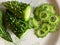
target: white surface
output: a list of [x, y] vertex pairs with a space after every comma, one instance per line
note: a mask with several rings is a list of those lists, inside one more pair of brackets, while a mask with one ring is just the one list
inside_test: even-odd
[[[16, 45], [60, 45], [60, 33], [59, 32], [60, 32], [60, 30], [56, 32], [52, 33], [50, 33], [44, 38], [41, 39], [41, 38], [39, 39], [34, 35], [34, 31], [33, 30], [29, 30], [28, 33], [22, 39], [19, 40], [13, 33], [9, 31], [13, 39], [14, 43], [8, 42], [1, 38], [0, 38], [0, 45], [15, 45], [16, 44]], [[52, 3], [53, 5], [55, 5], [56, 9], [58, 9], [56, 11], [59, 14], [60, 11], [60, 0], [19, 0], [19, 1], [26, 2], [26, 3], [30, 3], [31, 5], [32, 6], [34, 7], [39, 5], [43, 3], [46, 3], [47, 2], [47, 3]], [[0, 2], [7, 1], [7, 0], [0, 0]], [[16, 43], [14, 44], [14, 43]]]

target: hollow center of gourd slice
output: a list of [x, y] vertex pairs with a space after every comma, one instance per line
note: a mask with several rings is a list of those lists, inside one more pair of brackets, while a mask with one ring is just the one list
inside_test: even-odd
[[30, 6], [26, 7], [26, 9], [24, 11], [24, 17], [25, 21], [28, 21], [30, 17], [31, 13], [31, 6]]
[[42, 19], [43, 19], [47, 17], [47, 14], [45, 13], [41, 13], [40, 15]]
[[45, 33], [44, 32], [41, 28], [41, 30], [38, 30], [37, 34], [40, 36], [40, 35]]
[[53, 16], [50, 18], [51, 22], [55, 22], [56, 20], [56, 18], [57, 17]]
[[40, 34], [44, 34], [44, 31], [40, 30]]

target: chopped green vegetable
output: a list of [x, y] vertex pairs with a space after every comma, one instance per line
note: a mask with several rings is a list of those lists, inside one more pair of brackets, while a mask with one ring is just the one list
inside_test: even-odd
[[60, 16], [59, 16], [56, 14], [52, 14], [49, 18], [49, 23], [53, 24], [57, 24], [58, 25], [60, 21]]
[[58, 29], [58, 25], [54, 24], [51, 24], [50, 27], [50, 31], [48, 32], [56, 32]]
[[55, 7], [53, 5], [49, 4], [42, 4], [42, 5], [35, 8], [33, 14], [34, 12], [34, 16], [35, 18], [39, 23], [40, 24], [38, 28], [35, 32], [36, 36], [39, 37], [44, 37], [50, 32], [54, 32], [58, 30], [58, 26], [60, 21], [60, 16], [57, 16], [59, 15], [55, 13]]
[[45, 29], [38, 29], [40, 30], [35, 30], [35, 33], [38, 38], [42, 38], [46, 36], [48, 33], [43, 31]]
[[7, 1], [9, 2], [5, 2], [1, 3], [7, 8], [6, 18], [6, 22], [7, 20], [8, 24], [11, 29], [16, 35], [16, 36], [20, 38], [24, 36], [25, 35], [25, 31], [26, 33], [28, 28], [29, 29], [37, 27], [38, 24], [37, 19], [36, 21], [33, 17], [32, 19], [30, 18], [31, 12], [31, 8], [30, 4], [28, 4], [16, 1]]
[[[53, 5], [49, 4], [45, 3], [47, 4], [42, 4], [42, 5], [35, 8], [33, 13], [34, 13], [35, 18], [38, 20], [40, 20], [40, 18], [39, 13], [41, 16], [41, 11], [42, 13], [46, 13], [48, 15], [47, 13], [50, 12], [51, 13], [55, 13], [55, 9]], [[46, 11], [48, 12], [43, 12]], [[45, 17], [45, 16], [44, 15], [44, 17]]]
[[50, 32], [56, 32], [58, 30], [58, 26], [60, 21], [60, 17], [59, 19], [60, 16], [56, 15], [58, 14], [52, 14], [51, 16], [50, 14], [49, 21], [48, 19], [50, 26]]
[[43, 4], [39, 6], [38, 5], [40, 12], [43, 11], [48, 11], [52, 13], [55, 13], [55, 7], [51, 4], [46, 3], [44, 4]]
[[3, 16], [2, 11], [0, 11], [0, 37], [1, 37], [8, 41], [12, 42], [12, 41], [10, 34], [5, 30], [8, 30], [4, 27], [3, 22], [3, 18], [2, 20]]
[[26, 21], [28, 21], [30, 17], [31, 13], [31, 6], [28, 4], [16, 1], [9, 1], [1, 3], [11, 12], [15, 15], [14, 16], [18, 17], [16, 18], [21, 18], [25, 20]]
[[39, 27], [36, 31], [35, 29], [35, 33], [38, 38], [42, 38], [46, 36], [50, 30], [50, 28], [49, 24], [44, 23], [44, 24], [41, 25], [40, 28]]
[[49, 4], [44, 4], [35, 8], [33, 14], [34, 12], [34, 16], [32, 17], [30, 17], [32, 9], [31, 11], [31, 7], [30, 4], [28, 4], [16, 1], [9, 1], [1, 3], [7, 8], [6, 15], [6, 17], [5, 17], [8, 24], [8, 25], [12, 31], [17, 37], [22, 38], [26, 33], [28, 29], [35, 28], [36, 29], [35, 32], [36, 36], [39, 37], [43, 38], [44, 37], [50, 32], [54, 32], [58, 29], [58, 25], [60, 21], [60, 19], [59, 18], [60, 16], [59, 16], [55, 13], [55, 7], [53, 5]]
[[15, 17], [15, 15], [14, 17], [12, 13], [7, 10], [6, 13], [6, 20], [8, 24], [8, 25], [11, 29], [13, 33], [15, 33], [16, 36], [20, 38], [22, 38], [28, 30], [30, 27], [29, 28], [29, 23], [21, 19]]
[[40, 19], [40, 20], [47, 21], [48, 20], [50, 16], [50, 12], [46, 11], [41, 11], [39, 15]]

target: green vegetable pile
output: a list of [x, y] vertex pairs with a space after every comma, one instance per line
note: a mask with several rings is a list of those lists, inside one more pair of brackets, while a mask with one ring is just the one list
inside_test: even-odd
[[27, 21], [22, 20], [24, 19], [19, 19], [14, 16], [13, 15], [12, 13], [7, 10], [6, 13], [6, 20], [8, 23], [8, 25], [16, 35], [16, 36], [20, 38], [26, 33], [27, 29], [31, 28], [30, 27]]
[[[35, 33], [37, 36], [38, 37], [44, 37], [50, 32], [54, 32], [58, 30], [58, 26], [60, 21], [60, 17], [57, 13], [56, 15], [55, 8], [53, 5], [49, 4], [44, 4], [40, 6], [39, 6], [34, 9], [34, 16], [37, 21], [40, 21], [41, 25], [37, 28], [39, 29], [36, 29]], [[41, 22], [42, 22], [42, 23], [41, 24]]]
[[[31, 6], [28, 4], [20, 2], [14, 1], [10, 1], [2, 3], [7, 9], [6, 14], [5, 18], [6, 16], [6, 20], [9, 26], [15, 34], [16, 36], [20, 38], [23, 37], [23, 36], [27, 31], [29, 28], [33, 28], [29, 25], [29, 21], [31, 13]], [[16, 4], [16, 5], [15, 6], [15, 4]]]
[[30, 4], [28, 4], [16, 1], [10, 1], [2, 3], [8, 10], [14, 14], [14, 16], [18, 17], [16, 18], [21, 18], [26, 21], [28, 21], [30, 17], [31, 12], [31, 8]]
[[25, 3], [16, 1], [6, 1], [8, 2], [3, 2], [2, 4], [6, 9], [6, 11], [4, 15], [4, 20], [3, 19], [2, 20], [3, 16], [3, 15], [1, 11], [0, 12], [0, 37], [1, 37], [8, 41], [12, 42], [12, 39], [9, 33], [7, 32], [5, 28], [7, 27], [4, 27], [3, 22], [4, 21], [6, 21], [4, 22], [7, 23], [7, 26], [10, 30], [11, 28], [11, 30], [17, 37], [21, 39], [22, 37], [23, 39], [23, 36], [27, 33], [28, 29], [33, 29], [31, 28], [35, 29], [35, 34], [38, 38], [42, 38], [46, 36], [47, 34], [52, 32], [52, 33], [57, 31], [58, 30], [58, 26], [60, 21], [60, 17], [57, 13], [56, 15], [55, 8], [53, 5], [49, 4], [43, 4], [35, 8], [33, 12], [34, 15], [32, 15], [34, 17], [31, 17], [32, 9], [32, 6], [31, 8], [30, 4]]
[[3, 22], [3, 15], [1, 9], [0, 12], [0, 37], [1, 37], [8, 41], [12, 42], [12, 40], [10, 34], [5, 30], [8, 30], [4, 27]]

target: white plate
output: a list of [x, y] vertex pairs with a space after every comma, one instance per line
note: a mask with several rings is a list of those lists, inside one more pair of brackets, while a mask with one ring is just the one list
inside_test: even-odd
[[[29, 30], [27, 34], [21, 39], [18, 39], [11, 31], [7, 31], [10, 32], [11, 36], [12, 37], [14, 42], [13, 43], [9, 42], [8, 42], [5, 40], [1, 38], [0, 39], [0, 45], [60, 45], [60, 35], [59, 31], [60, 33], [59, 29], [58, 31], [53, 33], [49, 33], [46, 37], [41, 39], [41, 38], [38, 39], [34, 34], [34, 32], [33, 29]], [[46, 3], [51, 3], [56, 7], [56, 11], [59, 15], [60, 10], [60, 6], [59, 3], [60, 5], [60, 0], [18, 0], [20, 1], [28, 3], [30, 3], [32, 7], [35, 7], [41, 4]], [[7, 1], [9, 0], [0, 0], [0, 2]], [[1, 5], [0, 7], [1, 9]]]

